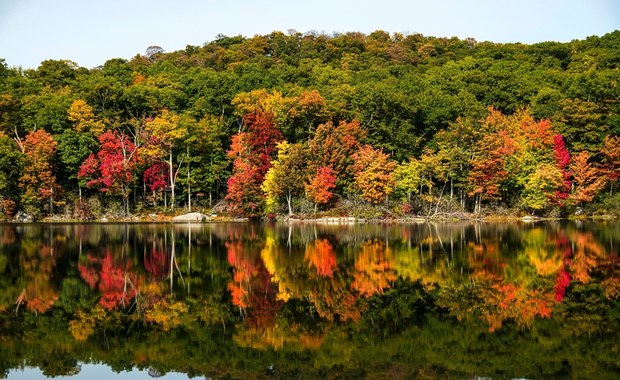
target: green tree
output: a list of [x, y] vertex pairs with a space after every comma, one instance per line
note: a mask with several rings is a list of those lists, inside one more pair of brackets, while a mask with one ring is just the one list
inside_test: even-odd
[[[66, 129], [61, 135], [57, 136], [58, 144], [58, 157], [62, 164], [59, 170], [59, 175], [62, 180], [76, 181], [78, 188], [78, 193], [81, 200], [82, 193], [82, 188], [86, 182], [78, 180], [78, 172], [81, 165], [90, 154], [94, 153], [98, 146], [98, 142], [91, 133], [85, 132], [81, 133], [71, 129]], [[63, 181], [68, 184], [67, 181]]]
[[574, 151], [582, 151], [586, 150], [592, 153], [596, 153], [600, 148], [608, 128], [604, 123], [604, 116], [600, 106], [596, 103], [575, 98], [576, 99], [563, 99], [559, 102], [561, 108], [554, 117], [557, 121], [557, 127], [559, 132], [566, 137], [569, 150]]
[[15, 210], [16, 201], [19, 201], [19, 194], [18, 181], [21, 175], [21, 171], [22, 163], [24, 158], [17, 144], [8, 136], [4, 133], [0, 131], [0, 216], [4, 218], [10, 217]]
[[[192, 153], [186, 159], [186, 169], [191, 171], [191, 188], [200, 195], [208, 194], [208, 204], [210, 208], [213, 204], [213, 197], [219, 197], [230, 174], [229, 164], [224, 147], [227, 140], [227, 126], [223, 117], [219, 117], [207, 115], [198, 122], [188, 124], [188, 135], [185, 141]], [[188, 179], [180, 177], [178, 182], [187, 186]]]
[[266, 196], [267, 207], [272, 210], [277, 206], [278, 198], [285, 196], [289, 216], [293, 214], [292, 205], [292, 201], [293, 197], [304, 193], [304, 182], [308, 174], [307, 164], [308, 158], [308, 153], [305, 147], [301, 143], [291, 144], [285, 141], [283, 141], [277, 144], [277, 156], [276, 160], [272, 161], [271, 166], [265, 175], [265, 179], [261, 187]]
[[554, 200], [557, 189], [561, 188], [564, 180], [562, 171], [556, 166], [548, 163], [544, 163], [537, 166], [536, 170], [529, 176], [522, 193], [522, 205], [527, 208], [534, 210], [541, 210]]
[[48, 86], [53, 89], [57, 89], [72, 84], [77, 75], [78, 67], [76, 63], [68, 60], [44, 60], [40, 65], [35, 72], [35, 76], [44, 86]]

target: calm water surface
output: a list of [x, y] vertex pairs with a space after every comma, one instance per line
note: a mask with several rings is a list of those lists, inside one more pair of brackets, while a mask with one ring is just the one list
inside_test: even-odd
[[560, 222], [500, 224], [471, 223], [374, 225], [184, 224], [0, 224], [0, 378], [17, 379], [59, 378], [76, 379], [183, 379], [188, 378], [241, 379], [263, 378], [296, 379], [522, 378], [539, 379], [558, 378], [611, 379], [620, 378], [620, 265], [618, 261], [620, 223], [614, 222]]

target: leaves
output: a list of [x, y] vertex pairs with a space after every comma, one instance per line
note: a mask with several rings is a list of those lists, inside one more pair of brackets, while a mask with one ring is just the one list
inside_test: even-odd
[[232, 174], [228, 181], [228, 191], [225, 199], [229, 202], [229, 209], [233, 214], [254, 217], [258, 216], [262, 199], [261, 185], [267, 172], [271, 165], [272, 156], [275, 152], [277, 143], [282, 139], [281, 134], [272, 121], [272, 116], [261, 112], [245, 116], [245, 122], [248, 126], [248, 131], [239, 133], [233, 136], [230, 149], [227, 154], [233, 161], [233, 169]]
[[585, 151], [573, 156], [573, 161], [570, 166], [574, 177], [575, 186], [574, 191], [570, 196], [571, 201], [576, 204], [580, 204], [586, 202], [591, 202], [593, 198], [597, 195], [599, 191], [603, 189], [606, 183], [606, 179], [601, 173], [600, 169], [589, 162], [591, 155], [590, 153]]
[[[60, 189], [56, 182], [53, 164], [56, 152], [57, 144], [52, 135], [43, 130], [38, 130], [27, 134], [23, 142], [24, 156], [25, 156], [23, 173], [19, 180], [19, 186], [22, 190], [21, 202], [29, 213], [39, 215], [47, 198], [52, 202], [55, 194], [59, 195]], [[48, 209], [49, 214], [54, 210]]]
[[353, 164], [352, 157], [357, 151], [366, 135], [366, 131], [361, 127], [359, 121], [355, 120], [350, 122], [341, 121], [337, 126], [330, 122], [319, 125], [313, 137], [309, 143], [309, 149], [312, 154], [312, 164], [317, 167], [324, 166], [331, 166], [334, 173], [338, 179], [337, 185], [339, 189], [347, 189], [353, 185], [352, 172], [349, 167]]
[[284, 195], [287, 201], [288, 210], [290, 216], [292, 213], [291, 201], [294, 196], [301, 194], [304, 188], [304, 181], [307, 175], [307, 168], [308, 154], [306, 149], [302, 144], [298, 143], [292, 145], [285, 141], [283, 141], [277, 144], [277, 159], [271, 162], [271, 166], [267, 172], [261, 188], [265, 193], [266, 197], [267, 208], [274, 211], [279, 198]]
[[68, 112], [68, 118], [74, 125], [75, 132], [90, 132], [95, 136], [97, 136], [104, 132], [105, 126], [102, 122], [96, 120], [91, 106], [87, 102], [82, 99], [77, 99], [70, 105]]
[[396, 166], [396, 162], [392, 161], [387, 154], [374, 149], [369, 145], [365, 145], [356, 153], [352, 157], [354, 162], [352, 169], [355, 175], [355, 185], [365, 200], [374, 204], [377, 204], [385, 201], [388, 195], [392, 193], [395, 183], [393, 173]]
[[332, 198], [333, 194], [331, 190], [335, 188], [337, 179], [333, 172], [331, 166], [321, 166], [323, 167], [318, 167], [314, 176], [308, 178], [308, 182], [305, 186], [306, 196], [312, 201], [317, 204], [325, 204]]
[[138, 148], [131, 140], [128, 136], [122, 133], [108, 131], [99, 136], [100, 149], [96, 156], [92, 153], [82, 164], [78, 172], [78, 178], [86, 182], [86, 187], [99, 189], [102, 192], [111, 195], [121, 195], [125, 203], [127, 214], [129, 209], [128, 200], [131, 189], [131, 185], [136, 181], [136, 173], [139, 155]]

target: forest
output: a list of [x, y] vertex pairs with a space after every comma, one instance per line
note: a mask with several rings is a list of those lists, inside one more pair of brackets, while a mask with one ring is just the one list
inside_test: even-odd
[[130, 60], [114, 58], [90, 70], [67, 60], [46, 60], [36, 69], [11, 68], [0, 58], [0, 221], [23, 213], [37, 220], [48, 218], [87, 220], [105, 217], [122, 219], [155, 213], [173, 215], [187, 210], [258, 219], [280, 216], [344, 215], [366, 218], [449, 215], [527, 215], [561, 217], [577, 215], [620, 215], [620, 197], [616, 191], [620, 175], [620, 71], [620, 30], [567, 43], [507, 44], [376, 31], [367, 35], [355, 32], [331, 35], [291, 31], [251, 37], [218, 35], [213, 41], [169, 53], [155, 45]]

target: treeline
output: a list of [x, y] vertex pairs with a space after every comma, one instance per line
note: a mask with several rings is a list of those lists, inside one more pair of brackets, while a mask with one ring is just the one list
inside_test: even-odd
[[444, 211], [484, 212], [489, 206], [542, 214], [566, 212], [598, 200], [606, 212], [617, 213], [618, 200], [612, 191], [618, 180], [620, 135], [619, 98], [620, 31], [568, 43], [508, 44], [374, 32], [370, 34], [352, 33], [332, 35], [276, 32], [251, 38], [218, 36], [214, 41], [167, 54], [156, 46], [130, 60], [112, 59], [90, 70], [69, 61], [46, 60], [34, 71], [0, 65], [0, 216], [9, 218], [21, 210], [37, 218], [55, 214], [84, 219], [142, 212], [146, 210], [209, 209], [221, 202], [230, 214], [256, 217], [287, 212], [307, 214], [328, 210], [341, 214], [409, 214], [428, 215]]

